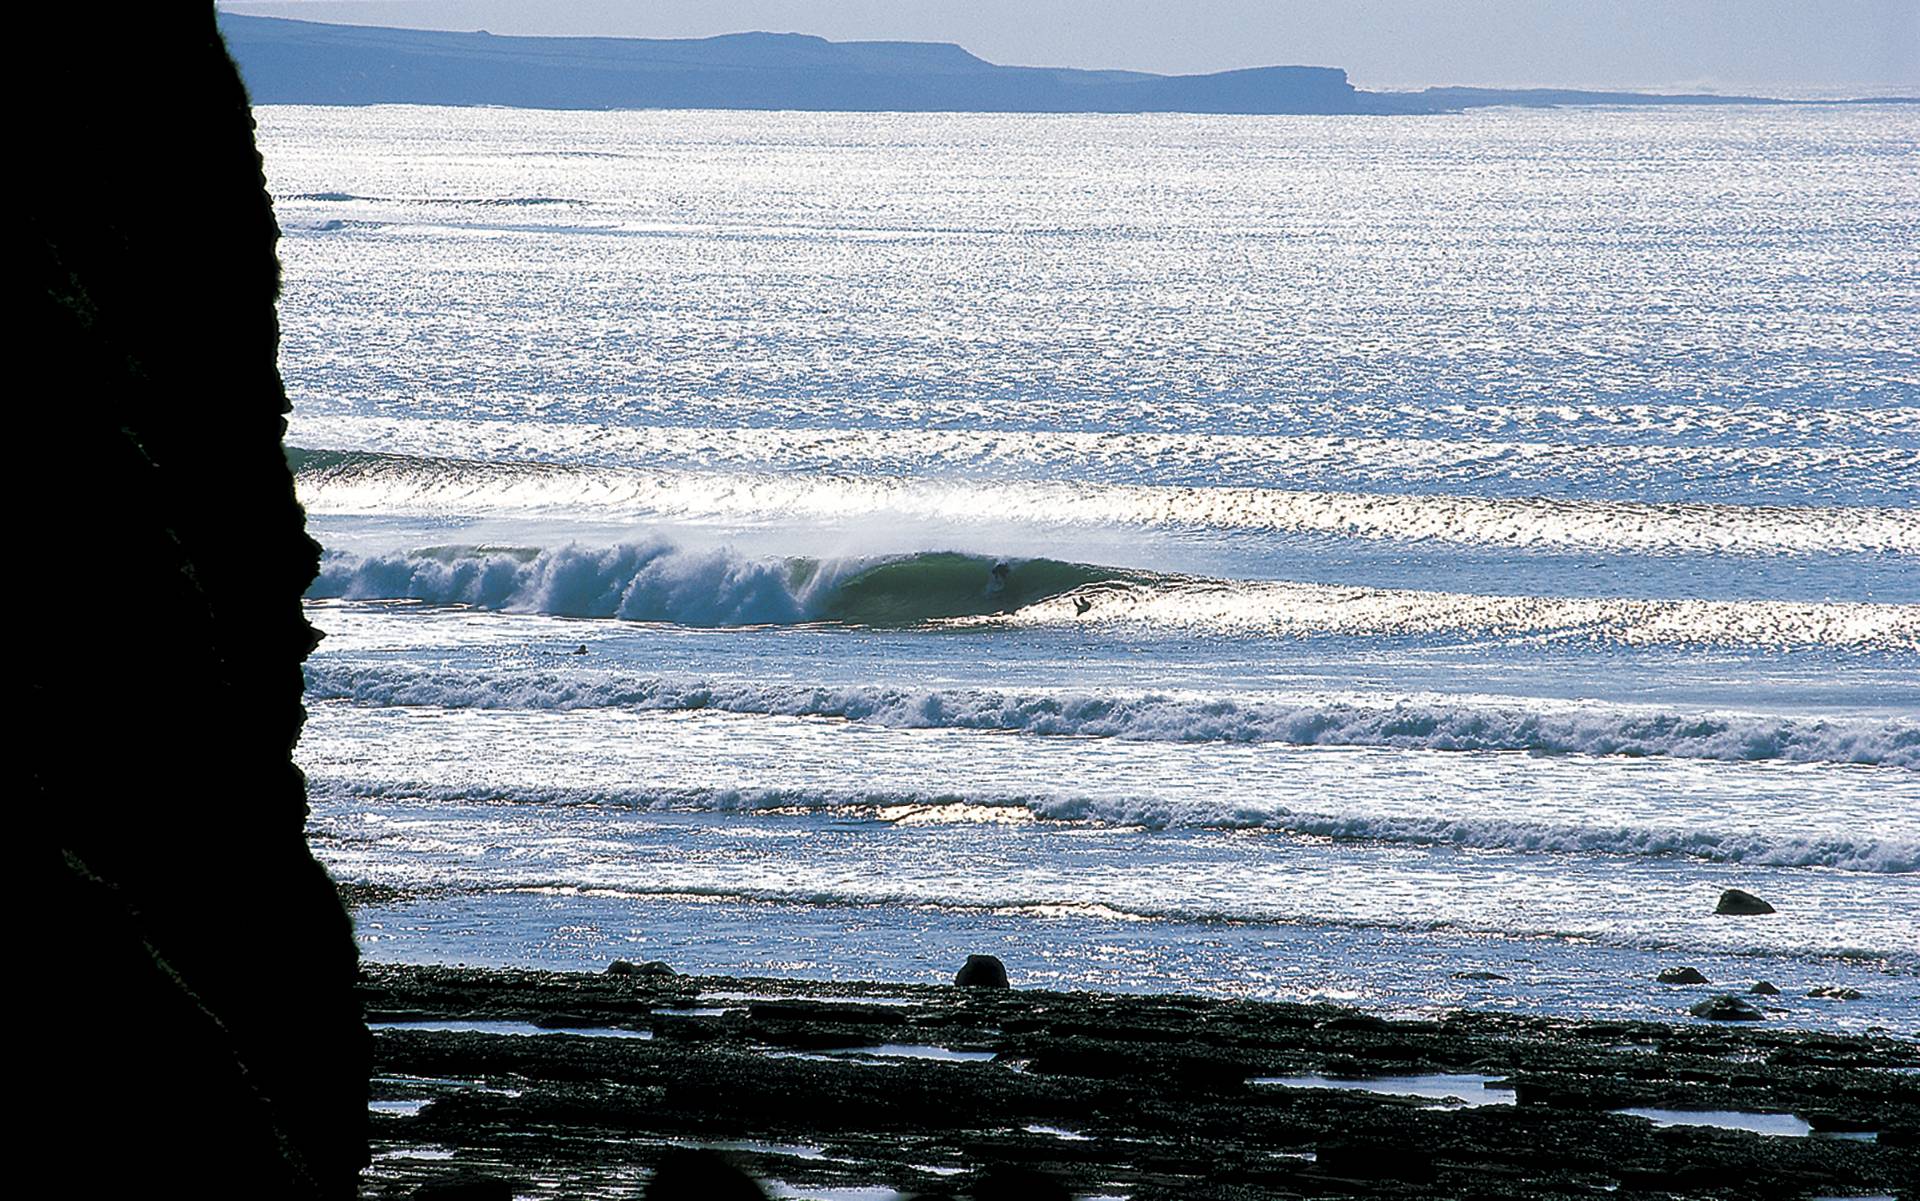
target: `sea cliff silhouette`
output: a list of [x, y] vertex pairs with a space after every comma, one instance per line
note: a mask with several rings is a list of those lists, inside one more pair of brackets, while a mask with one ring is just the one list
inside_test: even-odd
[[56, 469], [26, 476], [36, 508], [24, 523], [36, 569], [60, 590], [43, 635], [17, 649], [24, 731], [27, 905], [17, 910], [31, 1004], [29, 1153], [55, 1163], [61, 1191], [115, 1197], [181, 1190], [203, 1197], [352, 1197], [366, 1150], [368, 1036], [354, 994], [356, 947], [337, 893], [304, 842], [305, 784], [289, 753], [303, 726], [301, 662], [317, 639], [299, 599], [318, 563], [280, 446], [288, 405], [277, 367], [277, 229], [255, 145], [248, 99], [207, 5], [162, 5], [96, 13], [52, 5], [30, 10], [26, 43], [70, 75], [69, 87], [22, 122], [24, 263], [17, 276], [28, 452]]

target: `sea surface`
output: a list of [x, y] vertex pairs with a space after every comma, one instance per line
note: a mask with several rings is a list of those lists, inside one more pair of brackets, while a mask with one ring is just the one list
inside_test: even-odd
[[[325, 562], [308, 604], [326, 639], [306, 668], [312, 842], [328, 868], [370, 900], [356, 916], [369, 959], [596, 968], [619, 956], [699, 971], [935, 982], [973, 951], [1001, 955], [1017, 984], [1331, 1000], [1395, 1014], [1471, 1006], [1587, 1016], [1677, 1017], [1706, 995], [1774, 981], [1773, 1022], [1831, 1029], [1920, 1029], [1920, 109], [1871, 107], [1505, 110], [1411, 118], [542, 112], [417, 107], [260, 109], [261, 148], [284, 234], [283, 368], [294, 402], [288, 453]], [[1771, 900], [1766, 917], [1715, 917], [1725, 887]], [[1678, 989], [1652, 977], [1685, 964], [1713, 983]]]

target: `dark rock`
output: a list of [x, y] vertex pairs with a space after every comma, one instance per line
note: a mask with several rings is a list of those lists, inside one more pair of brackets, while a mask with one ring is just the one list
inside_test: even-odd
[[[304, 780], [289, 756], [303, 725], [301, 662], [318, 639], [300, 604], [317, 566], [281, 443], [288, 406], [278, 369], [276, 225], [257, 155], [248, 100], [206, 5], [129, 5], [111, 15], [49, 4], [18, 12], [14, 38], [61, 85], [19, 133], [18, 172], [35, 183], [14, 198], [18, 243], [10, 276], [18, 392], [46, 399], [22, 406], [18, 446], [34, 448], [35, 468], [73, 485], [68, 500], [36, 511], [17, 555], [50, 581], [88, 581], [110, 563], [114, 586], [63, 588], [60, 622], [85, 636], [22, 639], [8, 668], [22, 716], [11, 741], [29, 792], [16, 801], [31, 818], [15, 846], [37, 909], [20, 955], [34, 966], [35, 1039], [22, 1085], [35, 1101], [19, 1144], [85, 1175], [60, 1189], [102, 1196], [140, 1196], [171, 1186], [201, 1197], [353, 1198], [366, 1153], [369, 1038], [354, 995], [357, 949], [341, 898], [306, 846]], [[162, 682], [147, 704], [123, 689], [119, 711], [103, 704], [103, 682], [131, 687], [134, 663], [142, 680]]]
[[[398, 1184], [462, 1168], [513, 1176], [522, 1196], [613, 1196], [628, 1171], [665, 1153], [661, 1139], [736, 1146], [735, 1161], [755, 1175], [792, 1181], [792, 1192], [886, 1185], [966, 1198], [1037, 1195], [987, 1177], [987, 1164], [1039, 1168], [1075, 1196], [1130, 1192], [1141, 1198], [1361, 1197], [1397, 1201], [1440, 1196], [1492, 1201], [1592, 1201], [1612, 1179], [1635, 1196], [1789, 1199], [1838, 1192], [1900, 1194], [1920, 1098], [1899, 1068], [1920, 1062], [1913, 1038], [1815, 1032], [1764, 1022], [1575, 1021], [1461, 1010], [1438, 1022], [1391, 1021], [1388, 1033], [1329, 1031], [1322, 1023], [1343, 1011], [1320, 1004], [766, 980], [724, 982], [701, 976], [702, 987], [780, 996], [706, 1021], [714, 1040], [528, 1039], [488, 1035], [381, 1034], [376, 1075], [395, 1095], [436, 1097], [417, 1118], [383, 1123], [383, 1146], [458, 1147], [458, 1162], [387, 1160], [372, 1191], [405, 1194]], [[368, 1010], [445, 1016], [566, 1012], [617, 1025], [654, 1006], [655, 995], [630, 980], [583, 974], [370, 964], [361, 977]], [[1463, 1070], [1509, 1080], [1518, 1108], [1450, 1113], [1400, 1096], [1249, 1085], [1248, 1076], [1413, 1074]], [[1820, 1125], [1873, 1124], [1879, 1142], [1785, 1139], [1656, 1125], [1609, 1111], [1642, 1106], [1801, 1114]], [[997, 1050], [1000, 1064], [781, 1053], [791, 1044], [830, 1039], [851, 1045], [916, 1044]], [[1329, 1172], [1298, 1154], [1330, 1145]], [[892, 993], [899, 1005], [849, 1003], [870, 993]]]
[[1852, 987], [1840, 986], [1818, 986], [1808, 991], [1807, 996], [1813, 998], [1847, 1001], [1860, 999], [1863, 995], [1861, 991]]
[[1009, 979], [1001, 959], [991, 955], [971, 954], [956, 974], [954, 982], [956, 986], [1005, 989], [1009, 987]]
[[1734, 995], [1722, 994], [1697, 1003], [1689, 1008], [1689, 1012], [1698, 1018], [1719, 1021], [1758, 1021], [1764, 1018], [1763, 1012], [1751, 1002]]
[[615, 959], [605, 969], [605, 974], [617, 976], [662, 977], [672, 977], [678, 974], [674, 968], [662, 961], [650, 961], [638, 964], [622, 959]]
[[1317, 1029], [1333, 1032], [1384, 1032], [1393, 1028], [1386, 1020], [1374, 1015], [1364, 1014], [1350, 1014], [1334, 1017], [1318, 1023]]
[[1511, 978], [1498, 972], [1479, 970], [1453, 972], [1450, 978], [1457, 980], [1470, 981], [1506, 981]]
[[1816, 1133], [1870, 1133], [1876, 1131], [1880, 1123], [1826, 1110], [1803, 1110], [1796, 1113]]
[[1391, 1144], [1355, 1141], [1322, 1143], [1318, 1148], [1316, 1168], [1321, 1174], [1344, 1179], [1389, 1179], [1414, 1182], [1427, 1182], [1435, 1179], [1436, 1173], [1432, 1157], [1422, 1150]]
[[412, 1193], [413, 1201], [512, 1201], [514, 1190], [511, 1182], [500, 1178], [479, 1174], [467, 1174], [422, 1183]]
[[706, 1149], [675, 1148], [668, 1151], [657, 1164], [644, 1195], [645, 1201], [766, 1201], [767, 1195], [760, 1185], [717, 1152]]
[[1694, 967], [1687, 966], [1667, 969], [1660, 972], [1656, 978], [1657, 982], [1673, 985], [1695, 985], [1709, 983], [1708, 978]]
[[1781, 990], [1769, 981], [1762, 980], [1755, 983], [1749, 991], [1753, 994], [1758, 995], [1775, 996], [1780, 995]]
[[970, 1193], [977, 1201], [1069, 1201], [1072, 1194], [1065, 1185], [1041, 1172], [1018, 1166], [991, 1165], [979, 1173]]
[[1762, 915], [1776, 912], [1774, 906], [1753, 894], [1737, 888], [1731, 888], [1723, 891], [1715, 910], [1716, 915]]

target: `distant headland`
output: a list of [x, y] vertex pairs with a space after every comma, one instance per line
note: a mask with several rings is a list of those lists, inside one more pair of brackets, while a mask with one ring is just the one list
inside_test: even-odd
[[1077, 113], [1398, 114], [1445, 112], [1490, 105], [1701, 104], [1784, 104], [1792, 101], [1717, 95], [1664, 95], [1535, 89], [1435, 88], [1420, 92], [1368, 92], [1354, 88], [1341, 68], [1309, 66], [1273, 66], [1176, 77], [1131, 71], [1004, 66], [990, 63], [953, 44], [904, 42], [835, 42], [800, 34], [746, 33], [687, 40], [508, 36], [328, 24], [227, 13], [220, 26], [256, 103], [360, 105], [398, 103], [562, 109], [704, 108], [762, 110]]

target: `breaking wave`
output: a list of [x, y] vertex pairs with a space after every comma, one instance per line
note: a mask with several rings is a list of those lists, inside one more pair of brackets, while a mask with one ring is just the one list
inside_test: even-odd
[[1823, 721], [1740, 714], [1685, 714], [1607, 709], [1539, 711], [1493, 705], [1391, 704], [1156, 694], [1125, 695], [868, 686], [824, 687], [790, 684], [631, 678], [593, 671], [470, 671], [316, 662], [306, 666], [307, 697], [369, 705], [499, 709], [717, 710], [745, 714], [830, 717], [897, 728], [945, 728], [1180, 742], [1267, 742], [1303, 746], [1344, 746], [1453, 751], [1496, 751], [1850, 764], [1920, 770], [1920, 721], [1868, 719]]
[[1759, 832], [1568, 825], [1499, 819], [1317, 814], [1270, 803], [1248, 802], [1212, 807], [1144, 799], [1034, 794], [961, 794], [933, 791], [794, 788], [663, 788], [465, 787], [316, 777], [309, 786], [315, 800], [591, 806], [657, 811], [818, 813], [905, 826], [1077, 822], [1152, 828], [1258, 829], [1336, 841], [1454, 847], [1515, 852], [1688, 858], [1708, 862], [1773, 867], [1820, 867], [1849, 871], [1897, 874], [1920, 871], [1920, 842], [1868, 837], [1781, 837]]
[[1019, 559], [940, 551], [865, 559], [751, 558], [723, 550], [695, 551], [657, 540], [608, 547], [566, 546], [555, 550], [457, 545], [366, 557], [331, 553], [307, 595], [312, 599], [407, 600], [571, 617], [615, 618], [711, 627], [832, 621], [868, 625], [909, 625], [948, 620], [1038, 625], [1115, 623], [1161, 629], [1286, 637], [1341, 636], [1461, 637], [1642, 645], [1661, 644], [1920, 651], [1920, 606], [1895, 604], [1500, 596], [1262, 581], [1226, 581], [1106, 568], [1043, 558]]
[[1122, 573], [1047, 559], [1018, 560], [949, 552], [841, 561], [747, 558], [724, 551], [692, 551], [658, 540], [600, 548], [571, 546], [549, 551], [493, 547], [449, 547], [371, 557], [329, 555], [307, 595], [316, 599], [405, 599], [574, 617], [607, 618], [717, 626], [833, 621], [874, 625], [916, 624], [939, 619], [1007, 613], [1090, 584], [1123, 582]]

